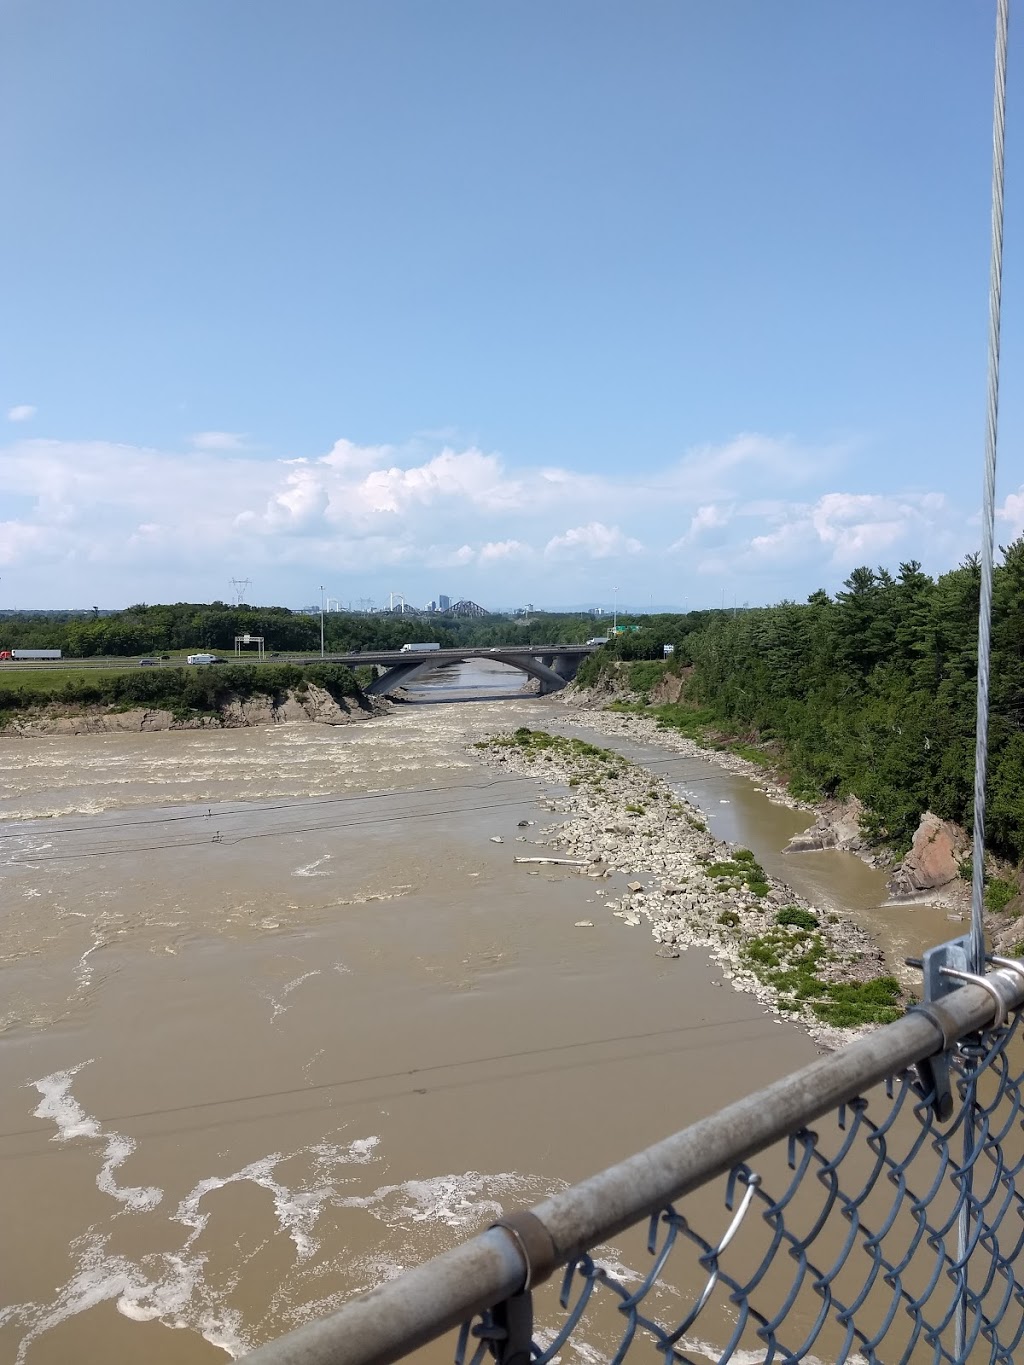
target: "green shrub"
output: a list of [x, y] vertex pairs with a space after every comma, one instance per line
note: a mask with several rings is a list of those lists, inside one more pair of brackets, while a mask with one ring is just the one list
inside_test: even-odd
[[790, 926], [805, 930], [815, 930], [818, 925], [817, 917], [812, 912], [794, 905], [790, 905], [779, 910], [776, 915], [776, 923], [783, 926]]

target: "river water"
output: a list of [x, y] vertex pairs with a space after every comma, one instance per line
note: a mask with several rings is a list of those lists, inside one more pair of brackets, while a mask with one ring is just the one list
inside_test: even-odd
[[[631, 928], [603, 911], [590, 883], [562, 869], [514, 866], [515, 839], [542, 828], [544, 784], [483, 768], [467, 745], [508, 725], [567, 728], [566, 707], [517, 693], [523, 676], [484, 662], [426, 684], [389, 716], [356, 725], [0, 741], [3, 901], [0, 1092], [0, 1361], [52, 1365], [75, 1359], [189, 1365], [236, 1356], [484, 1227], [502, 1209], [531, 1203], [814, 1058], [812, 1040], [728, 987], [703, 953], [660, 960], [647, 927]], [[771, 805], [747, 780], [625, 741], [600, 740], [648, 761], [705, 808], [717, 835], [750, 846], [769, 870], [816, 899], [845, 905], [908, 952], [947, 934], [942, 913], [884, 909], [881, 876], [846, 854], [785, 858], [777, 850], [809, 817]]]

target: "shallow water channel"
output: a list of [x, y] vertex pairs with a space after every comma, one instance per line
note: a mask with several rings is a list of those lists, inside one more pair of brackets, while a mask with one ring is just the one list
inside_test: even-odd
[[[74, 1359], [190, 1365], [233, 1357], [487, 1225], [500, 1209], [529, 1204], [814, 1058], [817, 1048], [806, 1035], [727, 986], [703, 953], [660, 960], [647, 926], [630, 928], [603, 911], [590, 883], [563, 869], [514, 866], [520, 819], [548, 822], [542, 782], [500, 776], [476, 762], [470, 743], [505, 726], [567, 727], [564, 705], [520, 695], [521, 675], [487, 664], [422, 688], [389, 716], [358, 725], [0, 741], [5, 793], [0, 841], [3, 932], [0, 936], [0, 1221], [9, 1232], [0, 1245], [0, 1361], [55, 1365]], [[784, 858], [777, 850], [809, 817], [773, 806], [749, 782], [703, 764], [597, 737], [655, 767], [705, 808], [718, 835], [750, 846], [764, 865], [807, 895], [846, 905], [908, 949], [947, 930], [944, 915], [880, 909], [881, 878], [845, 854]]]

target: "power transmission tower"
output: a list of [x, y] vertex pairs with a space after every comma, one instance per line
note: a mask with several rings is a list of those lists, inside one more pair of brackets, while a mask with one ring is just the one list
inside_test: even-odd
[[243, 579], [233, 578], [230, 579], [236, 600], [236, 606], [240, 606], [244, 604], [247, 593], [252, 584], [252, 580], [247, 578]]

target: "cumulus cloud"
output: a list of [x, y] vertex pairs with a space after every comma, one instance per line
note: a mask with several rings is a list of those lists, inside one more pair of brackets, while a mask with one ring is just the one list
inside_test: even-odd
[[565, 558], [584, 557], [592, 559], [604, 559], [620, 555], [632, 555], [642, 552], [644, 546], [638, 541], [625, 535], [618, 526], [610, 527], [598, 521], [594, 521], [582, 526], [573, 528], [551, 538], [545, 547], [545, 555], [550, 558]]
[[1015, 492], [1007, 495], [1002, 506], [996, 508], [996, 520], [1005, 524], [1010, 537], [1015, 539], [1024, 533], [1024, 484]]
[[519, 540], [513, 539], [509, 539], [501, 541], [485, 543], [479, 550], [478, 558], [481, 564], [496, 563], [502, 563], [521, 558], [530, 553], [530, 547]]
[[34, 406], [29, 404], [19, 404], [11, 407], [6, 414], [9, 421], [18, 423], [30, 420], [36, 415], [38, 409]]
[[703, 543], [717, 542], [723, 538], [722, 534], [732, 521], [733, 511], [731, 507], [724, 507], [713, 503], [700, 506], [692, 517], [687, 532], [668, 547], [671, 552], [678, 551], [699, 541]]
[[777, 564], [796, 564], [810, 560], [820, 562], [824, 549], [832, 566], [850, 568], [866, 562], [874, 563], [891, 551], [901, 554], [900, 547], [947, 532], [948, 506], [945, 498], [939, 493], [892, 495], [829, 492], [811, 504], [795, 504], [775, 509], [772, 518], [776, 523], [772, 529], [749, 539], [748, 556]]
[[[635, 588], [645, 602], [664, 569], [661, 601], [674, 601], [694, 574], [719, 580], [711, 594], [717, 602], [722, 583], [745, 579], [740, 599], [764, 600], [776, 581], [790, 594], [845, 576], [858, 562], [893, 562], [951, 546], [947, 562], [955, 562], [963, 547], [953, 543], [966, 521], [939, 493], [850, 493], [825, 474], [811, 489], [803, 486], [816, 463], [827, 470], [835, 454], [782, 438], [747, 434], [644, 470], [625, 458], [618, 472], [589, 474], [555, 466], [513, 465], [496, 451], [445, 444], [430, 448], [421, 436], [404, 446], [338, 440], [324, 453], [277, 459], [260, 455], [236, 433], [198, 433], [182, 453], [106, 442], [15, 441], [0, 452], [0, 563], [32, 574], [33, 585], [52, 581], [53, 605], [67, 605], [69, 582], [91, 600], [121, 601], [131, 582], [133, 597], [222, 596], [228, 578], [241, 565], [270, 600], [310, 600], [306, 582], [320, 583], [325, 573], [363, 581], [371, 594], [399, 588], [415, 600], [446, 590], [483, 600], [494, 594], [562, 602], [583, 601], [593, 592], [594, 564], [615, 565], [615, 581]], [[999, 516], [1009, 525], [1024, 524], [1024, 490], [1007, 498]]]

